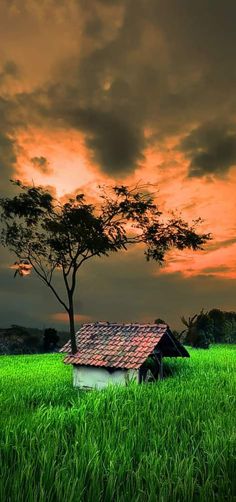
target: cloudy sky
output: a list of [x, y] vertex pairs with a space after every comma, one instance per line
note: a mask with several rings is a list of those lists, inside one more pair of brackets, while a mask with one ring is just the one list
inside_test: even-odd
[[[236, 273], [236, 229], [235, 212], [236, 148], [236, 32], [235, 28], [236, 2], [231, 0], [42, 0], [1, 0], [0, 5], [0, 175], [2, 195], [10, 195], [12, 190], [8, 178], [19, 178], [26, 182], [50, 186], [59, 197], [74, 193], [77, 189], [87, 191], [101, 183], [133, 183], [139, 180], [159, 185], [157, 201], [164, 211], [179, 210], [188, 221], [200, 216], [204, 219], [202, 230], [213, 233], [213, 240], [200, 252], [175, 252], [168, 255], [164, 267], [145, 262], [141, 249], [92, 262], [82, 269], [76, 299], [77, 320], [152, 321], [157, 317], [165, 318], [172, 326], [179, 327], [181, 314], [189, 315], [203, 308], [235, 309]], [[1, 249], [0, 282], [1, 327], [13, 323], [35, 326], [66, 326], [64, 314], [44, 286], [34, 277], [13, 279], [9, 266], [14, 258]]]

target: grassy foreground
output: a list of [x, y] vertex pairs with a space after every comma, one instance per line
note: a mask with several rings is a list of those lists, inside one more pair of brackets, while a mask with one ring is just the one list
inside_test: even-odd
[[236, 378], [236, 346], [212, 347], [209, 351], [191, 350], [191, 360], [171, 360], [168, 364], [171, 376], [162, 382], [138, 386], [134, 384], [127, 388], [110, 388], [104, 391], [82, 392], [78, 393], [72, 387], [71, 367], [62, 365], [62, 355], [10, 356], [0, 356], [0, 444], [1, 448], [0, 469], [0, 502], [77, 502], [84, 501], [151, 502], [234, 501], [236, 472], [235, 466]]

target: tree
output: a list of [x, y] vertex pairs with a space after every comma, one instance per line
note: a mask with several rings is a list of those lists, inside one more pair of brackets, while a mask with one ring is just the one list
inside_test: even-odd
[[44, 330], [43, 349], [47, 352], [51, 350], [55, 350], [57, 346], [58, 340], [59, 342], [59, 337], [56, 330], [53, 328], [48, 328]]
[[[197, 228], [201, 220], [196, 220], [190, 225], [181, 218], [173, 215], [167, 220], [163, 221], [161, 212], [154, 202], [153, 195], [139, 187], [115, 186], [109, 189], [100, 188], [97, 204], [87, 203], [84, 194], [79, 193], [73, 198], [64, 203], [55, 199], [45, 188], [25, 185], [20, 181], [12, 182], [19, 187], [21, 193], [10, 198], [1, 198], [0, 203], [2, 228], [1, 233], [1, 243], [17, 256], [17, 261], [14, 266], [22, 277], [32, 271], [47, 285], [68, 314], [70, 326], [71, 348], [73, 353], [77, 352], [74, 317], [74, 298], [78, 271], [86, 261], [95, 257], [108, 256], [112, 253], [127, 249], [130, 245], [143, 243], [145, 247], [145, 255], [147, 260], [154, 260], [162, 265], [167, 251], [173, 248], [181, 249], [190, 248], [194, 250], [201, 249], [202, 245], [210, 238], [210, 234], [198, 233]], [[58, 270], [64, 281], [66, 299], [56, 287], [53, 279]]]
[[236, 312], [226, 312], [219, 309], [212, 309], [208, 314], [213, 323], [213, 331], [214, 341], [217, 343], [231, 343], [235, 342], [236, 338]]
[[224, 330], [225, 316], [224, 312], [219, 309], [212, 309], [208, 314], [213, 323], [214, 342], [219, 343], [223, 342], [224, 336]]
[[155, 319], [154, 323], [157, 324], [167, 324], [163, 319], [159, 318], [158, 318], [156, 319]]
[[188, 318], [188, 320], [184, 317], [180, 318], [187, 329], [184, 329], [180, 335], [180, 339], [189, 344], [196, 347], [208, 348], [210, 343], [234, 343], [236, 339], [236, 312], [226, 312], [215, 308], [207, 312], [201, 311], [200, 313]]
[[203, 308], [200, 314], [196, 314], [192, 317], [189, 317], [187, 321], [183, 316], [181, 319], [186, 328], [180, 335], [184, 335], [184, 342], [196, 348], [209, 348], [210, 343], [213, 339], [213, 323], [208, 314], [203, 311]]

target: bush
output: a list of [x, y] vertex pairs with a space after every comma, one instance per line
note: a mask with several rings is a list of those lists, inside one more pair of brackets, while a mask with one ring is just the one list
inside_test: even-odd
[[59, 337], [56, 330], [52, 328], [46, 328], [44, 332], [44, 338], [43, 345], [44, 351], [48, 352], [51, 351], [55, 351], [56, 348], [57, 350], [57, 344], [59, 340]]

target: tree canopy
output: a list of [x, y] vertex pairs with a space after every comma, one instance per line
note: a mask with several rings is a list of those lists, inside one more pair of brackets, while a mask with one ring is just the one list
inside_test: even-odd
[[[16, 255], [17, 260], [13, 266], [22, 277], [33, 270], [51, 290], [68, 314], [70, 322], [71, 342], [72, 352], [77, 352], [74, 322], [74, 296], [77, 274], [81, 266], [88, 260], [96, 256], [108, 256], [112, 253], [127, 250], [129, 246], [140, 243], [144, 244], [144, 253], [147, 260], [154, 260], [162, 264], [168, 251], [173, 248], [181, 250], [188, 248], [195, 250], [200, 249], [210, 238], [210, 234], [198, 232], [198, 227], [201, 220], [197, 219], [190, 224], [177, 216], [164, 217], [154, 200], [154, 196], [145, 189], [138, 187], [116, 186], [109, 188], [100, 187], [98, 198], [94, 203], [87, 201], [84, 193], [78, 193], [72, 198], [65, 202], [58, 200], [45, 188], [25, 185], [20, 181], [12, 182], [19, 187], [20, 193], [10, 198], [0, 198], [1, 220], [1, 243]], [[56, 289], [53, 279], [56, 271], [60, 271], [64, 282], [66, 298]]]
[[202, 309], [201, 312], [187, 319], [183, 316], [181, 319], [186, 328], [181, 332], [180, 337], [181, 341], [194, 347], [204, 348], [208, 348], [211, 343], [235, 343], [236, 339], [236, 312], [229, 312], [214, 308], [207, 312]]

